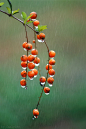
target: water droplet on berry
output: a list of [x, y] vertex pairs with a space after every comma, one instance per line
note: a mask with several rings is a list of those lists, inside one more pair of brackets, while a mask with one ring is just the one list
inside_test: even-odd
[[44, 93], [47, 95], [49, 95], [49, 93]]
[[22, 88], [24, 88], [26, 87], [21, 85]]
[[26, 50], [28, 49], [24, 48], [25, 51], [28, 51]]
[[38, 77], [36, 76], [38, 75], [34, 75], [34, 78]]
[[50, 87], [54, 86], [52, 85], [54, 84], [49, 84]]
[[27, 67], [23, 67], [21, 68], [25, 70], [26, 68]]
[[54, 75], [50, 75], [50, 77], [54, 77]]
[[42, 85], [46, 84], [44, 83], [46, 82], [41, 82]]
[[35, 77], [31, 78], [28, 79], [32, 80], [35, 79], [33, 78]]
[[39, 66], [40, 63], [36, 64], [35, 62], [35, 66]]

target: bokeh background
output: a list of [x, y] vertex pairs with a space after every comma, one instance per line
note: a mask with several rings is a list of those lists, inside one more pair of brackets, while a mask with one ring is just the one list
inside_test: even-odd
[[[22, 43], [26, 41], [25, 34], [25, 30], [23, 25], [14, 19], [10, 18], [6, 15], [0, 12], [0, 129], [4, 128], [5, 129], [11, 128], [32, 129], [86, 129], [86, 0], [44, 0], [11, 0], [13, 6], [13, 10], [20, 9], [20, 13], [15, 15], [17, 17], [21, 19], [21, 12], [24, 11], [29, 15], [33, 11], [37, 12], [38, 16], [37, 18], [40, 22], [41, 25], [47, 25], [48, 29], [43, 32], [46, 34], [46, 41], [48, 45], [50, 50], [54, 50], [56, 53], [55, 61], [56, 59], [56, 64], [54, 68], [56, 72], [54, 79], [55, 79], [53, 87], [51, 87], [51, 92], [47, 97], [44, 93], [40, 103], [39, 110], [40, 114], [38, 119], [32, 120], [32, 112], [36, 105], [42, 89], [39, 83], [39, 76], [32, 81], [28, 79], [28, 89], [26, 90], [20, 87], [20, 81], [22, 78], [20, 74], [22, 70], [20, 63], [21, 63], [20, 58], [23, 54], [26, 54], [22, 47]], [[42, 76], [46, 76], [45, 66], [47, 63], [47, 50], [45, 44], [37, 43], [37, 48], [39, 52], [38, 56], [40, 57], [41, 61], [40, 66]], [[33, 31], [27, 28], [28, 32], [28, 37], [31, 43], [33, 39]], [[6, 7], [10, 7], [9, 6], [6, 0], [1, 0], [6, 3], [1, 9], [6, 11]], [[33, 47], [34, 49], [34, 44]]]

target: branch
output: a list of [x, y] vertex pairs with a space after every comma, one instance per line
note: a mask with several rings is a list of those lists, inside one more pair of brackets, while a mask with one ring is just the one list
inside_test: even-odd
[[[11, 14], [9, 14], [6, 12], [2, 10], [0, 10], [0, 12], [1, 12], [9, 16], [10, 17], [12, 17], [23, 24], [24, 26], [24, 22]], [[31, 29], [37, 34], [39, 33], [36, 31], [30, 26], [26, 24], [26, 26], [27, 26]]]

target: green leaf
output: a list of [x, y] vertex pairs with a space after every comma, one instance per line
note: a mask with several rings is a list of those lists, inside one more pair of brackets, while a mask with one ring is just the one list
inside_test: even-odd
[[38, 30], [39, 32], [44, 30], [47, 29], [47, 25], [43, 25], [43, 26], [38, 25]]
[[11, 9], [8, 7], [6, 7], [8, 11], [9, 14], [11, 14]]
[[24, 20], [28, 17], [27, 16], [25, 12], [22, 12], [21, 16]]
[[27, 17], [27, 20], [30, 19], [32, 15], [31, 15]]
[[30, 21], [28, 22], [26, 23], [28, 24], [33, 22], [34, 21]]
[[5, 3], [3, 2], [1, 2], [0, 5], [1, 6]]
[[12, 15], [17, 14], [15, 13], [19, 13], [19, 8], [18, 10], [12, 11]]
[[12, 5], [10, 1], [11, 0], [7, 0], [10, 6], [11, 13], [12, 15]]

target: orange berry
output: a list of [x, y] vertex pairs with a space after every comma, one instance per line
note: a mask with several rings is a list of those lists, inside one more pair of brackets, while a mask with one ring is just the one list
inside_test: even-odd
[[36, 58], [32, 55], [29, 55], [27, 58], [29, 62], [30, 60], [30, 62], [34, 60]]
[[46, 67], [46, 69], [47, 71], [49, 66], [49, 69], [52, 69], [52, 65], [48, 64], [50, 65], [47, 64]]
[[51, 50], [49, 53], [49, 57], [51, 58], [55, 57], [55, 53], [56, 55], [55, 51]]
[[35, 43], [35, 40], [33, 40], [33, 43]]
[[29, 19], [26, 21], [29, 22], [31, 20]]
[[31, 12], [30, 14], [31, 16], [32, 14], [31, 19], [36, 19], [37, 15], [37, 13], [35, 12]]
[[40, 62], [40, 58], [36, 57], [35, 56], [34, 62], [35, 64], [39, 64]]
[[23, 48], [25, 48], [25, 47], [27, 43], [28, 42], [24, 42], [22, 45]]
[[38, 50], [36, 49], [32, 49], [31, 54], [34, 55], [38, 55]]
[[34, 69], [35, 65], [33, 62], [29, 62], [31, 63], [28, 63], [28, 68], [30, 69]]
[[33, 115], [35, 116], [36, 119], [38, 117], [39, 113], [38, 109], [34, 109], [33, 111]]
[[26, 77], [27, 76], [27, 72], [26, 71], [22, 71], [21, 74], [22, 77]]
[[40, 81], [40, 82], [44, 83], [46, 80], [47, 79], [43, 76], [39, 79]]
[[26, 86], [26, 82], [25, 79], [22, 79], [20, 82], [21, 86]]
[[27, 57], [28, 56], [25, 55], [21, 56], [21, 61], [25, 61], [23, 62], [27, 61]]
[[45, 39], [45, 34], [44, 33], [40, 33], [39, 36], [41, 39]]
[[49, 62], [50, 65], [55, 65], [55, 60], [54, 59], [50, 59]]
[[39, 39], [41, 39], [39, 35], [37, 35], [37, 39], [41, 40]]
[[34, 76], [36, 76], [38, 74], [38, 70], [36, 69], [31, 70], [34, 72]]
[[44, 87], [44, 92], [48, 95], [50, 91], [50, 88], [48, 87]]
[[50, 69], [49, 71], [49, 75], [54, 75], [55, 74], [55, 70], [54, 69]]
[[35, 20], [33, 23], [34, 26], [38, 26], [40, 24], [38, 20]]
[[28, 43], [25, 45], [25, 47], [27, 50], [31, 50], [32, 48], [32, 44]]
[[47, 81], [49, 84], [53, 84], [54, 80], [52, 77], [49, 77], [47, 80]]
[[23, 67], [27, 67], [27, 62], [21, 62], [21, 66]]
[[29, 71], [28, 74], [29, 77], [32, 78], [34, 77], [34, 72], [33, 71]]

